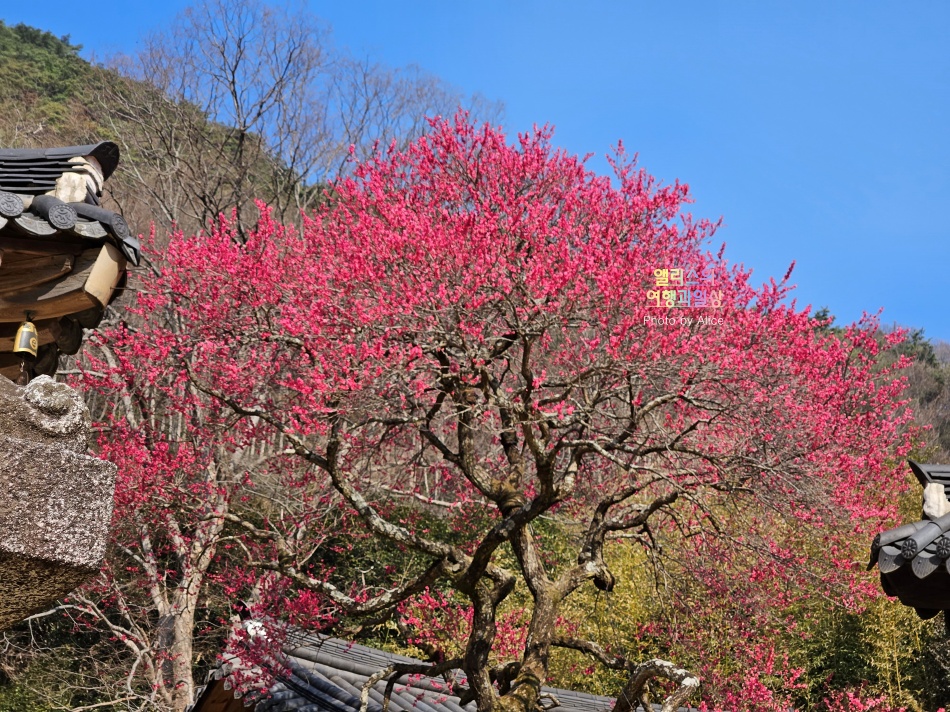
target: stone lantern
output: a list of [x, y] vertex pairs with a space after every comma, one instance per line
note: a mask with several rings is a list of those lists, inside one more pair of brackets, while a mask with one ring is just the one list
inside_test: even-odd
[[86, 328], [96, 327], [125, 282], [127, 264], [138, 264], [139, 244], [120, 215], [101, 206], [102, 186], [118, 165], [119, 152], [115, 143], [103, 143], [62, 148], [16, 150], [0, 149], [0, 630], [51, 604], [97, 572], [104, 556], [112, 510], [115, 466], [86, 454], [90, 415], [80, 395], [67, 386], [52, 379], [61, 354], [77, 353]]

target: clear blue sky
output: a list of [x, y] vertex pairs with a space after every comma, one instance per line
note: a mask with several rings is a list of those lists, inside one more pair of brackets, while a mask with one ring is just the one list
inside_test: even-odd
[[[693, 0], [661, 4], [624, 0], [573, 2], [522, 0], [465, 2], [373, 2], [309, 2], [312, 10], [331, 24], [335, 43], [395, 66], [415, 63], [462, 90], [505, 102], [505, 124], [510, 133], [548, 122], [556, 127], [555, 142], [576, 154], [594, 153], [590, 167], [606, 172], [603, 156], [619, 138], [640, 156], [641, 165], [667, 183], [677, 179], [689, 184], [695, 197], [694, 214], [725, 220], [716, 240], [727, 242], [727, 256], [752, 268], [759, 279], [782, 275], [794, 259], [798, 303], [829, 307], [841, 323], [884, 307], [882, 320], [923, 328], [928, 336], [950, 341], [950, 224], [944, 214], [950, 206], [950, 2], [788, 2]], [[0, 10], [0, 17], [9, 24], [25, 22], [83, 44], [86, 57], [133, 50], [141, 33], [169, 22], [186, 1], [149, 2], [102, 0], [93, 4], [48, 0], [31, 8], [23, 2]]]

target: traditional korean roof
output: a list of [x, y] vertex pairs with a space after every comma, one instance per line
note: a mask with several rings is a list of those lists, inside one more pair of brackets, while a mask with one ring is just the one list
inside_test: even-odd
[[[12, 193], [0, 189], [0, 238], [4, 238], [0, 246], [6, 251], [26, 251], [30, 252], [56, 250], [60, 245], [75, 253], [75, 249], [99, 246], [107, 242], [116, 246], [127, 260], [137, 265], [140, 258], [140, 245], [122, 216], [118, 213], [88, 202], [66, 202], [54, 196], [44, 194], [35, 196]], [[0, 172], [0, 186], [4, 176]]]
[[[928, 517], [916, 522], [908, 523], [878, 534], [873, 541], [868, 569], [878, 566], [883, 590], [887, 595], [898, 597], [903, 604], [914, 608], [920, 617], [926, 619], [934, 617], [942, 610], [950, 610], [950, 516], [950, 512], [933, 518]], [[945, 499], [950, 481], [950, 465], [924, 464], [908, 461], [911, 469], [924, 488], [932, 484], [942, 485]], [[949, 504], [940, 511], [950, 509]]]
[[31, 375], [54, 373], [60, 353], [75, 354], [81, 343], [82, 329], [95, 327], [125, 279], [127, 262], [138, 265], [141, 247], [121, 215], [100, 205], [103, 183], [115, 170], [119, 157], [118, 147], [109, 141], [95, 144], [47, 149], [0, 149], [0, 374], [16, 379], [23, 358], [12, 353], [14, 337], [20, 324], [28, 320], [36, 324], [39, 353], [29, 365]]
[[[253, 694], [240, 698], [231, 688], [229, 677], [236, 663], [226, 664], [215, 671], [189, 712], [244, 712], [247, 708], [259, 712], [358, 712], [361, 688], [368, 678], [395, 663], [421, 664], [419, 660], [326, 636], [314, 634], [304, 636], [285, 647], [285, 670], [279, 674], [266, 697]], [[400, 677], [392, 692], [388, 708], [393, 712], [477, 712], [473, 701], [461, 707], [460, 699], [441, 678], [418, 676]], [[614, 706], [614, 698], [546, 687], [544, 703], [559, 712], [609, 712]], [[369, 712], [381, 712], [386, 682], [381, 680], [370, 692]], [[464, 685], [465, 675], [457, 670], [457, 681]], [[691, 712], [683, 707], [679, 712]]]
[[111, 176], [119, 163], [119, 149], [115, 143], [107, 141], [89, 145], [42, 149], [0, 149], [0, 188], [12, 192], [36, 195], [52, 192], [63, 173], [91, 174], [87, 167], [91, 164], [100, 174], [98, 190], [93, 187], [91, 192], [97, 205], [102, 182]]
[[138, 263], [140, 247], [121, 215], [101, 207], [102, 186], [118, 166], [119, 148], [114, 142], [101, 142], [96, 144], [46, 149], [0, 149], [0, 233], [11, 231], [15, 235], [42, 240], [75, 238], [96, 242], [111, 241], [134, 264]]

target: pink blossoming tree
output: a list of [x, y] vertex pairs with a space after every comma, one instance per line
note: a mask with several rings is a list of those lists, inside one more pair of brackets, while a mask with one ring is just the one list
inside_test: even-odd
[[[643, 548], [658, 562], [674, 554], [691, 583], [683, 588], [681, 621], [724, 605], [734, 625], [719, 650], [737, 660], [732, 672], [709, 663], [701, 696], [713, 707], [781, 709], [796, 676], [756, 626], [808, 589], [826, 595], [864, 595], [867, 581], [855, 579], [853, 553], [888, 516], [901, 481], [893, 457], [905, 448], [899, 378], [874, 366], [878, 345], [868, 323], [834, 336], [786, 301], [786, 282], [752, 286], [749, 273], [706, 251], [715, 225], [685, 215], [686, 186], [661, 186], [618, 152], [613, 179], [594, 175], [578, 159], [552, 148], [544, 128], [508, 141], [497, 129], [473, 126], [462, 116], [434, 122], [430, 133], [403, 152], [382, 153], [333, 186], [327, 202], [298, 233], [273, 222], [264, 207], [257, 227], [240, 235], [225, 219], [209, 234], [173, 237], [158, 270], [141, 275], [134, 324], [104, 334], [86, 377], [95, 387], [124, 397], [101, 441], [102, 453], [120, 464], [116, 545], [162, 613], [168, 642], [152, 678], [181, 704], [192, 696], [190, 672], [196, 609], [211, 595], [253, 595], [255, 613], [300, 621], [397, 613], [426, 636], [425, 610], [452, 593], [466, 602], [456, 627], [463, 640], [458, 657], [438, 659], [418, 671], [435, 676], [460, 667], [479, 710], [534, 711], [556, 647], [572, 648], [628, 675], [618, 694], [618, 712], [635, 708], [649, 678], [666, 678], [666, 710], [692, 696], [698, 677], [661, 660], [628, 657], [593, 640], [576, 638], [561, 606], [578, 589], [623, 587], [609, 568], [604, 549], [615, 538]], [[720, 307], [663, 308], [646, 297], [663, 269], [680, 269], [722, 296]], [[348, 537], [399, 555], [401, 566], [367, 566], [369, 579], [344, 566]], [[658, 623], [649, 635], [670, 637], [668, 650], [704, 644], [693, 624]], [[540, 524], [557, 526], [572, 553], [553, 552]], [[531, 604], [518, 616], [504, 607], [517, 586]], [[107, 569], [101, 596], [119, 580]]]

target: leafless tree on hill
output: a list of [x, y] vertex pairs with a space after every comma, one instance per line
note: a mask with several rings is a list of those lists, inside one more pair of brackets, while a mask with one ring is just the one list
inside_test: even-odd
[[292, 222], [321, 198], [321, 186], [346, 169], [351, 151], [364, 158], [377, 141], [404, 144], [426, 129], [426, 115], [453, 113], [461, 103], [487, 119], [497, 118], [500, 108], [477, 97], [466, 101], [440, 80], [416, 68], [394, 69], [348, 56], [331, 45], [327, 26], [298, 6], [272, 6], [259, 0], [208, 0], [184, 11], [170, 28], [150, 35], [137, 55], [112, 59], [110, 81], [104, 81], [99, 103], [123, 149], [126, 182], [116, 199], [163, 230], [174, 224], [189, 232], [199, 229], [218, 216], [236, 211], [239, 221], [254, 221], [254, 199], [269, 202], [280, 219]]

